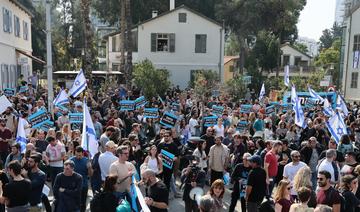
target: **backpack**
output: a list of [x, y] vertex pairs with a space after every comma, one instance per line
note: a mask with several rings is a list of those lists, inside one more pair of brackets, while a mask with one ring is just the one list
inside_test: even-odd
[[[336, 188], [330, 187], [330, 192], [329, 197], [333, 197], [331, 196], [335, 194], [336, 191], [339, 195], [340, 197], [340, 212], [347, 212], [346, 207], [346, 201], [342, 193], [335, 189]], [[327, 201], [327, 198], [326, 199]]]

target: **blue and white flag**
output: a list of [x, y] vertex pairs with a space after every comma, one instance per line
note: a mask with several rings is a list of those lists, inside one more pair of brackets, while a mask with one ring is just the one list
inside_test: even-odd
[[284, 76], [284, 84], [288, 87], [290, 82], [289, 77], [289, 65], [286, 65], [284, 68], [285, 75]]
[[340, 140], [342, 136], [347, 134], [347, 128], [345, 123], [339, 112], [336, 112], [327, 122], [326, 120], [326, 125], [331, 134], [335, 139], [336, 142], [338, 143]]
[[265, 93], [265, 86], [263, 82], [260, 92], [259, 97], [259, 101], [262, 101], [263, 97], [264, 99]]
[[54, 101], [53, 102], [54, 105], [61, 105], [69, 103], [68, 95], [65, 90], [61, 90], [58, 94]]
[[325, 115], [329, 116], [333, 116], [334, 112], [332, 106], [326, 97], [325, 99], [324, 97], [323, 111]]
[[76, 77], [72, 87], [69, 91], [71, 96], [76, 97], [82, 92], [85, 90], [87, 85], [85, 76], [82, 69], [80, 69], [80, 71]]
[[86, 150], [90, 152], [91, 158], [98, 152], [98, 142], [96, 138], [96, 132], [90, 115], [88, 105], [87, 107], [86, 102], [84, 99], [83, 110], [83, 130], [81, 146], [84, 150]]
[[291, 91], [291, 102], [293, 106], [293, 109], [295, 113], [295, 124], [300, 127], [305, 128], [306, 126], [304, 114], [301, 105], [300, 100], [297, 95], [296, 92], [295, 86], [293, 84]]
[[319, 103], [322, 103], [324, 100], [324, 98], [323, 98], [319, 95], [309, 86], [308, 85], [308, 90], [311, 97], [320, 101]]
[[348, 116], [348, 110], [345, 102], [343, 98], [340, 94], [338, 94], [337, 99], [336, 105], [336, 109], [340, 110], [345, 116]]
[[20, 117], [18, 121], [18, 126], [17, 131], [16, 142], [20, 144], [21, 148], [21, 153], [25, 153], [27, 141], [25, 130], [25, 125], [26, 127], [27, 122], [26, 120]]

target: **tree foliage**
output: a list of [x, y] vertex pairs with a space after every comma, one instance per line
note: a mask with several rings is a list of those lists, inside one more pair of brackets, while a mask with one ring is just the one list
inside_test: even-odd
[[336, 39], [341, 38], [342, 34], [342, 27], [335, 22], [333, 25], [333, 26], [331, 29], [327, 29], [323, 30], [323, 33], [319, 40], [320, 40], [320, 50], [330, 48]]
[[306, 54], [308, 53], [308, 49], [306, 45], [302, 43], [296, 42], [295, 41], [294, 46], [295, 48], [302, 52]]
[[202, 98], [202, 100], [206, 100], [204, 99], [210, 97], [212, 93], [211, 93], [217, 86], [220, 81], [218, 73], [216, 71], [208, 70], [198, 70], [195, 75], [194, 86], [195, 93], [197, 97]]
[[239, 75], [234, 78], [230, 80], [226, 83], [226, 90], [232, 99], [232, 101], [238, 101], [242, 98], [244, 98], [246, 91], [246, 86], [243, 79], [242, 75]]
[[142, 89], [143, 92], [147, 99], [149, 99], [153, 97], [157, 97], [159, 95], [163, 95], [169, 87], [170, 87], [171, 83], [169, 79], [170, 75], [168, 71], [163, 69], [160, 70], [155, 68], [151, 62], [151, 61], [147, 60], [147, 59], [135, 65], [135, 67], [133, 73], [133, 78], [135, 85]]

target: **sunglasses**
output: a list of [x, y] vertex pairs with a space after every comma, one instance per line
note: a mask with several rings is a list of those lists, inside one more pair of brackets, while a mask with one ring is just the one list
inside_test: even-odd
[[323, 181], [325, 179], [323, 178], [319, 178], [318, 176], [317, 180], [319, 181]]

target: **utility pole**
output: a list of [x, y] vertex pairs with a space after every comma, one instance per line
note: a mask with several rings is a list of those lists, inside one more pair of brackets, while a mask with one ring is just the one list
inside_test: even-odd
[[49, 111], [52, 115], [53, 113], [53, 100], [54, 96], [53, 89], [53, 71], [52, 60], [51, 31], [51, 13], [50, 15], [51, 9], [51, 0], [45, 0], [46, 14], [46, 40], [47, 58], [47, 62], [46, 66], [47, 70], [48, 98], [48, 113]]

